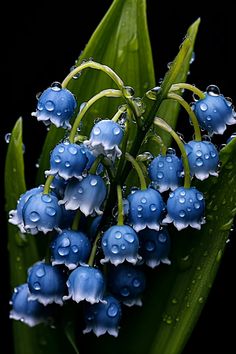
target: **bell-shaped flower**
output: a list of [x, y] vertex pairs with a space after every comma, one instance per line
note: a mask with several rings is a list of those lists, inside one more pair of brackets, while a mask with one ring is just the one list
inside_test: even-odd
[[130, 226], [126, 225], [115, 225], [106, 230], [102, 238], [102, 248], [105, 258], [101, 260], [102, 264], [109, 262], [116, 266], [124, 262], [125, 260], [133, 264], [137, 264], [135, 263], [142, 258], [138, 254], [139, 246], [139, 242], [138, 237], [136, 233]]
[[183, 167], [182, 160], [176, 156], [175, 152], [172, 150], [165, 155], [160, 154], [153, 159], [149, 166], [148, 171], [149, 176], [151, 180], [151, 183], [154, 188], [158, 189], [160, 193], [161, 193], [170, 189], [173, 190], [177, 188], [181, 184], [181, 180], [183, 175]]
[[15, 288], [10, 302], [12, 306], [10, 313], [10, 318], [15, 320], [19, 320], [29, 326], [33, 327], [41, 323], [47, 323], [51, 322], [52, 318], [52, 312], [50, 306], [45, 306], [36, 300], [29, 300], [30, 294], [27, 282], [26, 284], [22, 284]]
[[22, 211], [23, 221], [23, 226], [26, 231], [32, 234], [36, 234], [40, 231], [46, 233], [53, 230], [58, 228], [62, 214], [61, 206], [58, 204], [58, 200], [56, 196], [52, 193], [45, 194], [42, 192], [32, 195], [27, 201], [24, 206]]
[[56, 265], [63, 264], [71, 270], [77, 267], [81, 263], [85, 263], [89, 256], [91, 248], [91, 243], [87, 236], [83, 232], [79, 231], [67, 230], [62, 230], [59, 234], [55, 236], [51, 244], [51, 255], [52, 265]]
[[100, 208], [105, 199], [107, 191], [106, 186], [101, 176], [95, 175], [88, 175], [81, 181], [73, 181], [69, 182], [65, 190], [65, 194], [63, 199], [59, 201], [59, 204], [65, 204], [65, 208], [69, 210], [75, 210], [80, 209], [83, 214], [87, 216], [95, 212], [98, 214], [102, 214], [102, 210]]
[[25, 233], [26, 231], [24, 227], [23, 213], [23, 209], [25, 205], [29, 199], [32, 195], [37, 194], [43, 191], [43, 186], [39, 186], [31, 189], [22, 194], [17, 202], [17, 207], [15, 210], [11, 210], [9, 213], [9, 223], [14, 224], [12, 225], [17, 225], [22, 233]]
[[57, 174], [64, 179], [67, 180], [73, 177], [77, 178], [81, 178], [83, 172], [87, 164], [87, 159], [86, 154], [84, 150], [80, 145], [69, 143], [68, 141], [64, 141], [64, 142], [57, 145], [53, 150], [50, 157], [50, 170], [45, 171], [45, 175], [55, 175]]
[[113, 160], [116, 156], [120, 156], [122, 152], [119, 148], [119, 144], [121, 143], [124, 133], [123, 130], [119, 124], [111, 120], [102, 120], [94, 125], [91, 131], [89, 140], [84, 141], [84, 144], [90, 146], [93, 152], [96, 156], [103, 154]]
[[134, 190], [129, 194], [127, 198], [129, 202], [129, 206], [128, 219], [129, 223], [133, 228], [137, 232], [147, 227], [158, 231], [160, 227], [160, 224], [163, 212], [165, 208], [165, 205], [162, 198], [160, 193], [158, 191], [151, 188], [148, 188], [143, 190]]
[[163, 221], [163, 223], [169, 223], [173, 222], [174, 226], [179, 230], [181, 230], [189, 226], [193, 227], [191, 228], [201, 229], [201, 224], [205, 224], [204, 215], [205, 205], [204, 198], [203, 194], [194, 187], [189, 188], [179, 187], [174, 191], [170, 193], [167, 202], [167, 210], [168, 214]]
[[57, 127], [61, 127], [66, 129], [71, 127], [69, 121], [73, 115], [76, 108], [77, 104], [76, 100], [74, 96], [68, 89], [62, 88], [59, 83], [54, 83], [51, 87], [47, 88], [40, 96], [38, 99], [37, 108], [36, 112], [32, 112], [32, 116], [36, 117], [38, 121], [43, 121], [46, 126], [52, 123]]
[[117, 266], [112, 266], [109, 268], [108, 279], [108, 283], [109, 291], [119, 300], [124, 304], [128, 306], [134, 306], [132, 305], [142, 306], [142, 301], [141, 296], [145, 289], [146, 285], [146, 277], [141, 267], [132, 265], [128, 263], [124, 263]]
[[110, 295], [104, 297], [104, 302], [100, 302], [95, 304], [91, 304], [87, 303], [85, 305], [84, 317], [86, 325], [86, 327], [83, 331], [83, 333], [88, 333], [92, 331], [98, 337], [107, 333], [115, 337], [119, 336], [118, 335], [119, 329], [119, 325], [121, 318], [122, 312], [120, 302], [114, 297]]
[[45, 306], [52, 303], [56, 303], [63, 306], [63, 299], [62, 299], [66, 292], [66, 284], [67, 276], [59, 266], [53, 266], [44, 262], [45, 261], [39, 261], [32, 266], [28, 270], [28, 276], [27, 281], [30, 292], [29, 299], [33, 300], [37, 300]]
[[93, 267], [87, 265], [83, 265], [78, 267], [72, 271], [69, 277], [67, 282], [68, 292], [68, 296], [64, 296], [62, 299], [67, 300], [71, 298], [78, 303], [84, 300], [93, 304], [98, 302], [103, 301], [103, 297], [105, 289], [105, 282], [103, 274], [100, 270]]
[[185, 146], [188, 158], [191, 175], [195, 175], [197, 179], [203, 180], [209, 177], [209, 175], [218, 176], [217, 170], [219, 163], [219, 155], [215, 145], [208, 141], [189, 141]]
[[234, 108], [233, 110], [232, 102], [228, 100], [220, 93], [218, 88], [214, 85], [210, 85], [205, 94], [205, 98], [201, 99], [191, 104], [195, 114], [202, 129], [205, 129], [210, 135], [217, 134], [223, 134], [226, 129], [226, 125], [236, 124], [235, 113]]
[[146, 228], [138, 233], [140, 246], [140, 253], [146, 265], [152, 268], [159, 266], [161, 262], [165, 264], [169, 264], [171, 263], [168, 257], [170, 250], [170, 237], [166, 227], [158, 231]]

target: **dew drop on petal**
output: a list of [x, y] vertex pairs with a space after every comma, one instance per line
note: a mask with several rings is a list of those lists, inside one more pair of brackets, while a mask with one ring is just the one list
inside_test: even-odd
[[116, 231], [115, 233], [115, 237], [116, 239], [120, 239], [122, 237], [122, 233], [120, 231]]
[[172, 157], [171, 156], [167, 156], [166, 159], [167, 162], [171, 163], [172, 161]]
[[103, 239], [102, 244], [105, 248], [107, 246], [107, 242], [108, 241], [104, 240]]
[[61, 145], [58, 149], [59, 152], [62, 153], [65, 151], [65, 148], [62, 146]]
[[54, 160], [56, 163], [60, 163], [61, 161], [61, 159], [59, 155], [55, 155], [57, 156], [54, 156]]
[[99, 135], [101, 132], [100, 128], [98, 127], [94, 127], [93, 132], [94, 135]]
[[186, 199], [184, 197], [180, 197], [179, 200], [180, 203], [183, 204], [185, 203]]
[[200, 108], [202, 111], [206, 111], [208, 108], [207, 104], [203, 103], [200, 104]]
[[166, 235], [161, 233], [160, 235], [159, 233], [158, 240], [159, 242], [164, 243], [166, 242], [167, 238], [167, 236]]
[[132, 283], [134, 287], [137, 287], [135, 288], [140, 287], [141, 283], [139, 279], [135, 278]]
[[204, 156], [204, 157], [207, 161], [210, 157], [210, 156], [207, 152]]
[[183, 196], [187, 195], [186, 194], [186, 193], [183, 189], [181, 192], [180, 190], [180, 195]]
[[52, 199], [48, 194], [43, 194], [42, 197], [42, 201], [48, 203], [49, 203], [53, 200]]
[[56, 215], [56, 211], [55, 208], [51, 207], [47, 207], [45, 211], [46, 211], [46, 213], [50, 216], [55, 216]]
[[69, 161], [66, 161], [65, 163], [65, 167], [69, 168], [71, 165]]
[[125, 297], [129, 296], [130, 294], [130, 292], [128, 288], [126, 287], [124, 287], [120, 289], [120, 294]]
[[115, 127], [114, 129], [113, 127], [113, 134], [115, 135], [119, 135], [120, 131], [120, 128], [119, 127]]
[[68, 150], [72, 155], [76, 155], [78, 151], [78, 149], [76, 147], [72, 146], [71, 145], [68, 149]]
[[163, 172], [158, 172], [157, 174], [157, 178], [160, 179], [162, 179], [164, 176]]
[[202, 158], [197, 158], [196, 161], [196, 165], [199, 167], [203, 165], [203, 162]]
[[77, 245], [72, 245], [72, 247], [71, 248], [73, 253], [78, 253], [79, 249]]
[[179, 216], [182, 218], [185, 217], [186, 214], [184, 210], [182, 210], [179, 212]]
[[79, 189], [78, 187], [78, 193], [81, 194], [82, 194], [84, 190], [83, 189], [81, 186]]
[[117, 245], [113, 245], [111, 248], [111, 252], [114, 254], [118, 254], [119, 253], [119, 249]]
[[201, 157], [202, 155], [202, 151], [201, 150], [197, 150], [196, 152], [196, 156]]
[[194, 204], [194, 208], [197, 209], [201, 208], [200, 207], [200, 203], [196, 202]]
[[201, 193], [197, 193], [196, 196], [199, 201], [203, 200], [203, 195]]
[[128, 233], [124, 235], [124, 238], [127, 242], [132, 243], [133, 243], [135, 239], [133, 234], [129, 233]]
[[36, 272], [36, 276], [39, 277], [43, 277], [45, 275], [45, 271], [43, 267], [41, 267], [37, 269]]
[[148, 201], [147, 200], [146, 198], [142, 198], [141, 201], [142, 204], [144, 204]]
[[61, 245], [62, 247], [66, 247], [70, 246], [70, 239], [67, 237], [63, 238], [63, 239], [61, 243]]
[[145, 249], [150, 252], [154, 251], [155, 247], [155, 243], [152, 241], [146, 241], [145, 244]]
[[91, 180], [90, 183], [91, 186], [96, 186], [98, 182], [97, 179], [96, 180], [95, 178]]
[[70, 249], [67, 247], [59, 247], [58, 250], [58, 254], [61, 256], [65, 256], [69, 254]]
[[40, 290], [41, 288], [41, 286], [39, 282], [34, 282], [33, 284], [33, 288], [36, 290]]
[[162, 168], [164, 165], [165, 164], [161, 161], [158, 162], [158, 167]]
[[152, 212], [156, 211], [157, 210], [157, 206], [155, 204], [151, 204], [150, 207], [149, 207]]
[[55, 108], [55, 104], [51, 101], [50, 100], [46, 102], [45, 105], [46, 110], [51, 111], [53, 111]]
[[108, 307], [107, 312], [107, 314], [108, 316], [113, 318], [114, 317], [118, 314], [118, 308], [116, 304], [112, 304]]
[[32, 222], [36, 222], [39, 221], [40, 217], [39, 213], [33, 211], [33, 212], [30, 213], [29, 218]]

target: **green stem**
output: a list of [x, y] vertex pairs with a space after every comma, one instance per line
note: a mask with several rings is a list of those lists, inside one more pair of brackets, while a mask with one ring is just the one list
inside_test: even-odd
[[161, 154], [165, 156], [167, 151], [167, 148], [163, 141], [159, 135], [154, 135], [150, 137], [149, 140], [149, 141], [152, 140], [156, 143], [157, 143], [160, 148], [160, 150]]
[[101, 234], [100, 231], [96, 237], [95, 241], [94, 241], [92, 249], [90, 255], [88, 262], [88, 265], [92, 267], [94, 263], [94, 260], [96, 255], [97, 247], [97, 243], [100, 238]]
[[91, 174], [95, 175], [99, 164], [100, 164], [104, 156], [103, 155], [99, 155], [95, 160], [92, 165], [90, 169], [89, 170], [89, 174]]
[[147, 187], [144, 175], [140, 166], [139, 167], [139, 163], [135, 160], [135, 158], [130, 155], [130, 154], [126, 152], [125, 155], [126, 160], [127, 160], [132, 163], [132, 165], [136, 171], [138, 175], [140, 183], [141, 190], [143, 190], [147, 189]]
[[72, 144], [74, 142], [77, 130], [78, 127], [83, 117], [88, 110], [95, 102], [104, 97], [120, 97], [122, 96], [122, 92], [119, 90], [111, 89], [107, 89], [100, 92], [91, 98], [84, 106], [78, 114], [75, 120], [69, 136], [69, 140]]
[[78, 142], [82, 142], [81, 143], [85, 141], [86, 140], [88, 140], [88, 137], [83, 135], [76, 135], [74, 139], [74, 143]]
[[123, 203], [122, 190], [120, 185], [117, 185], [117, 191], [118, 207], [118, 216], [117, 225], [124, 225], [124, 220]]
[[53, 180], [55, 176], [53, 175], [49, 175], [47, 178], [45, 183], [44, 186], [43, 194], [49, 194], [50, 190], [50, 187]]
[[201, 141], [201, 132], [197, 118], [195, 114], [189, 105], [180, 95], [173, 93], [169, 93], [167, 97], [168, 98], [172, 99], [178, 102], [186, 111], [188, 113], [194, 128], [195, 140], [197, 141]]
[[120, 107], [111, 120], [115, 122], [117, 122], [121, 115], [127, 110], [127, 106], [125, 105], [124, 105]]
[[182, 89], [187, 89], [191, 91], [197, 95], [200, 99], [204, 99], [205, 97], [205, 96], [204, 92], [199, 89], [195, 86], [187, 83], [176, 83], [178, 84], [173, 84], [170, 88], [169, 92], [174, 91], [176, 91]]
[[108, 75], [116, 84], [120, 90], [122, 90], [124, 85], [124, 84], [120, 77], [109, 67], [105, 65], [90, 60], [83, 63], [71, 71], [64, 80], [63, 79], [62, 86], [63, 88], [67, 87], [71, 79], [77, 75], [82, 71], [87, 68], [90, 68], [102, 71]]
[[79, 210], [77, 210], [75, 217], [74, 217], [71, 229], [74, 231], [78, 231], [79, 224], [81, 216], [81, 211]]
[[183, 143], [176, 132], [162, 119], [156, 117], [154, 120], [154, 124], [155, 124], [172, 135], [172, 136], [176, 142], [181, 152], [184, 170], [184, 187], [186, 188], [190, 188], [191, 184], [191, 178], [189, 164], [187, 154]]

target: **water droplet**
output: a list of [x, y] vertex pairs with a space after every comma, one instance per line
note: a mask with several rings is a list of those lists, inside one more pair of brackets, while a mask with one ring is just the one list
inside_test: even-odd
[[158, 241], [162, 243], [165, 243], [167, 240], [167, 236], [165, 234], [161, 233], [160, 233], [158, 237]]
[[128, 233], [124, 235], [124, 239], [129, 243], [133, 243], [135, 239], [134, 235], [130, 233]]
[[173, 160], [171, 156], [168, 156], [167, 155], [166, 160], [168, 163], [172, 163]]
[[53, 102], [49, 100], [50, 101], [46, 101], [45, 106], [46, 110], [51, 111], [53, 111], [55, 108], [55, 106]]
[[115, 237], [116, 239], [120, 239], [122, 237], [122, 233], [120, 231], [116, 231], [115, 233]]
[[55, 216], [56, 215], [56, 211], [55, 208], [51, 207], [47, 207], [45, 211], [46, 211], [46, 213], [50, 216]]
[[194, 204], [194, 208], [197, 209], [201, 208], [200, 207], [200, 203], [196, 202]]
[[62, 88], [62, 86], [60, 82], [56, 81], [51, 84], [51, 88], [55, 91], [60, 91]]
[[52, 199], [48, 194], [43, 194], [41, 199], [42, 199], [43, 202], [49, 203], [53, 200]]
[[81, 194], [83, 193], [83, 188], [81, 187], [79, 188], [78, 189], [78, 193]]
[[173, 303], [171, 304], [177, 304], [177, 302], [178, 302], [176, 298], [173, 298], [171, 302]]
[[144, 204], [147, 202], [147, 199], [143, 197], [141, 200], [141, 203]]
[[174, 197], [174, 193], [172, 192], [169, 193], [169, 198], [173, 198]]
[[187, 200], [183, 197], [180, 197], [179, 199], [179, 203], [184, 204], [186, 201]]
[[29, 218], [32, 222], [36, 222], [39, 221], [40, 217], [39, 213], [33, 211], [33, 212], [30, 213]]
[[73, 146], [70, 146], [68, 149], [68, 150], [72, 155], [76, 155], [78, 152], [77, 148]]
[[216, 152], [212, 151], [211, 150], [210, 154], [212, 158], [216, 157]]
[[44, 107], [41, 102], [38, 102], [37, 106], [37, 110], [42, 111]]
[[208, 108], [207, 104], [203, 103], [200, 104], [200, 108], [202, 111], [206, 111]]
[[61, 159], [59, 155], [55, 155], [54, 157], [54, 161], [57, 163], [60, 163], [61, 161]]
[[69, 254], [70, 250], [68, 247], [59, 247], [58, 250], [58, 254], [61, 256], [65, 256]]
[[207, 152], [204, 156], [204, 157], [207, 161], [210, 157], [210, 156]]
[[138, 218], [142, 218], [142, 214], [140, 213], [138, 213], [137, 216]]
[[144, 208], [140, 205], [138, 205], [137, 209], [138, 211], [142, 211], [143, 209]]
[[160, 179], [162, 179], [164, 176], [163, 172], [158, 172], [157, 174], [157, 178]]
[[113, 245], [111, 248], [111, 252], [114, 254], [118, 254], [119, 253], [119, 249], [117, 245]]
[[116, 304], [112, 304], [108, 307], [107, 312], [107, 314], [108, 316], [113, 318], [114, 317], [118, 314], [118, 308]]
[[130, 292], [128, 288], [126, 287], [124, 287], [120, 289], [120, 294], [125, 297], [129, 296], [130, 294]]
[[206, 88], [206, 92], [210, 95], [212, 96], [216, 96], [220, 95], [220, 88], [219, 90], [218, 86], [214, 85], [210, 85]]
[[34, 282], [33, 284], [33, 288], [38, 291], [39, 290], [41, 289], [41, 286], [39, 282]]
[[199, 297], [198, 300], [199, 303], [203, 303], [204, 299], [203, 297]]
[[8, 143], [10, 142], [11, 137], [11, 133], [7, 133], [6, 135], [5, 133], [5, 142]]
[[158, 162], [158, 167], [162, 168], [164, 165], [165, 164], [161, 161]]
[[156, 100], [158, 94], [161, 89], [161, 87], [159, 86], [157, 86], [155, 87], [150, 90], [146, 92], [146, 96], [150, 99], [152, 100]]
[[61, 145], [58, 149], [59, 153], [63, 153], [65, 150], [66, 149], [62, 146]]
[[141, 283], [139, 279], [136, 278], [132, 280], [134, 281], [132, 282], [133, 286], [137, 288], [138, 287], [140, 287]]
[[118, 127], [114, 127], [116, 128], [113, 128], [113, 134], [115, 135], [119, 135], [121, 131], [122, 130]]
[[212, 118], [210, 115], [206, 117], [206, 119], [209, 123], [212, 119]]
[[63, 247], [69, 247], [70, 245], [70, 239], [68, 237], [64, 237], [62, 240], [61, 245]]
[[203, 194], [199, 193], [197, 193], [196, 196], [199, 201], [202, 201], [204, 197], [203, 198]]
[[196, 161], [196, 165], [199, 167], [203, 165], [203, 162], [202, 158], [197, 158]]
[[100, 128], [95, 126], [93, 129], [93, 134], [95, 135], [99, 135], [101, 132]]
[[73, 253], [78, 253], [79, 249], [77, 245], [72, 245], [72, 247], [71, 248]]
[[91, 187], [92, 186], [96, 186], [98, 182], [97, 179], [93, 178], [90, 182]]
[[152, 212], [156, 211], [157, 210], [157, 206], [155, 204], [151, 204], [149, 207]]
[[65, 163], [65, 167], [69, 168], [71, 165], [69, 161], [66, 161]]
[[41, 267], [37, 269], [36, 272], [36, 276], [39, 277], [43, 277], [45, 275], [45, 271], [43, 267]]
[[145, 242], [145, 249], [150, 252], [154, 251], [155, 250], [155, 246], [156, 247], [154, 242], [150, 240], [149, 240]]
[[130, 97], [134, 96], [135, 93], [133, 88], [129, 86], [124, 86], [123, 89], [123, 93], [126, 98], [132, 98]]
[[184, 210], [180, 210], [179, 212], [179, 216], [182, 218], [183, 218], [187, 215], [186, 214]]

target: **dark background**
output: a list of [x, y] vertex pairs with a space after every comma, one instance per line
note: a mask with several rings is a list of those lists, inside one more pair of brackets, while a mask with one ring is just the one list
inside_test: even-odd
[[[15, 5], [11, 3], [7, 4], [2, 14], [1, 27], [1, 88], [0, 103], [1, 127], [0, 131], [1, 157], [1, 171], [3, 171], [7, 144], [4, 139], [5, 134], [11, 130], [16, 120], [22, 115], [24, 121], [24, 139], [26, 146], [25, 158], [28, 165], [29, 173], [27, 180], [29, 184], [36, 169], [35, 165], [41, 148], [41, 143], [46, 131], [45, 127], [32, 119], [31, 112], [35, 110], [36, 100], [35, 95], [46, 88], [54, 81], [62, 81], [66, 75], [110, 5], [111, 1], [100, 0], [93, 3], [89, 1], [66, 2], [61, 4], [37, 2], [27, 5], [21, 4]], [[199, 17], [202, 18], [195, 48], [196, 59], [191, 68], [191, 73], [187, 81], [195, 84], [203, 90], [210, 84], [217, 84], [225, 96], [229, 96], [236, 102], [235, 80], [236, 76], [234, 48], [236, 40], [236, 33], [230, 3], [225, 2], [220, 8], [213, 2], [208, 2], [209, 10], [202, 4], [196, 1], [187, 5], [168, 2], [147, 0], [149, 30], [153, 51], [157, 82], [165, 74], [167, 65], [174, 57], [189, 25]], [[234, 275], [235, 234], [232, 233], [213, 287], [198, 323], [187, 345], [183, 354], [208, 354], [212, 353], [229, 354], [233, 353], [234, 343], [235, 293], [233, 289]], [[4, 193], [2, 189], [1, 231], [1, 286], [0, 290], [1, 302], [1, 324], [7, 323], [6, 329], [7, 333], [2, 336], [1, 347], [5, 343], [9, 348], [10, 324], [8, 317], [8, 304], [10, 293], [8, 275], [6, 229], [6, 223], [4, 215]]]

